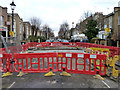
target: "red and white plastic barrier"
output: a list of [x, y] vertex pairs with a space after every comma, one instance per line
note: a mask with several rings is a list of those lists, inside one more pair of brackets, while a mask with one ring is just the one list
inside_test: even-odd
[[[106, 73], [106, 66], [105, 68], [106, 60], [106, 55], [94, 54], [78, 53], [27, 53], [25, 54], [14, 54], [14, 56], [13, 58], [15, 62], [12, 64], [11, 65], [12, 55], [10, 54], [3, 54], [3, 69], [6, 73], [7, 70], [11, 72], [13, 72], [13, 69], [16, 72], [23, 71], [21, 72], [34, 73], [39, 73], [46, 72], [50, 71], [51, 68], [53, 72], [59, 71], [63, 71], [64, 68], [65, 70], [66, 71], [72, 73], [84, 74], [88, 74], [93, 75], [99, 72], [100, 75], [105, 75]], [[99, 64], [97, 64], [97, 60], [99, 60]], [[98, 67], [99, 67], [99, 69], [95, 69]], [[80, 68], [83, 67], [83, 69]], [[14, 64], [14, 69], [13, 67]], [[93, 69], [95, 70], [92, 70]]]

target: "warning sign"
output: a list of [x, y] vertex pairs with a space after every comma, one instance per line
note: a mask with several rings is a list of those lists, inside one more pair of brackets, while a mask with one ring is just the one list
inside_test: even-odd
[[14, 32], [12, 31], [10, 31], [9, 34], [10, 35], [13, 37]]

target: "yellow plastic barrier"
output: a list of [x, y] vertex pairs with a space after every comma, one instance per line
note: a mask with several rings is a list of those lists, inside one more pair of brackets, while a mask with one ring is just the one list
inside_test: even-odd
[[112, 76], [119, 76], [120, 70], [116, 70], [115, 68], [115, 64], [117, 60], [118, 61], [120, 57], [119, 55], [116, 55], [112, 58], [114, 59], [110, 61], [110, 65], [112, 68]]
[[[102, 53], [102, 54], [106, 54], [107, 56], [107, 65], [109, 62], [109, 56], [110, 52], [109, 49], [105, 48], [88, 48], [86, 51], [86, 53], [90, 53], [94, 54], [92, 53], [97, 54]], [[99, 60], [97, 60], [96, 63], [98, 65], [100, 64]], [[93, 60], [91, 60], [91, 63], [93, 63]], [[103, 53], [105, 52], [106, 52], [108, 53]], [[103, 61], [102, 62], [103, 64]], [[100, 67], [98, 67], [98, 68], [99, 68]]]
[[[103, 54], [107, 54], [109, 57], [110, 52], [109, 49], [105, 48], [88, 48], [92, 50], [92, 53], [96, 53], [99, 52], [100, 53], [101, 52]], [[103, 53], [106, 51], [108, 53]]]
[[[97, 51], [99, 55], [99, 53], [103, 54], [106, 54], [107, 56], [107, 60], [106, 65], [108, 66], [106, 70], [106, 74], [108, 75], [109, 71], [108, 70], [111, 66], [112, 68], [112, 72], [111, 70], [112, 76], [119, 76], [120, 72], [120, 70], [116, 70], [115, 67], [116, 60], [117, 62], [120, 58], [120, 56], [116, 55], [112, 58], [109, 58], [110, 51], [108, 50], [110, 49], [104, 48], [88, 48], [86, 51], [86, 53], [90, 53], [94, 54], [92, 53], [97, 54]], [[99, 61], [98, 59], [96, 62], [96, 63], [98, 66], [100, 62]], [[92, 61], [91, 59], [91, 63], [94, 63]], [[98, 67], [97, 67], [98, 69], [100, 68]], [[108, 53], [103, 53], [106, 52]], [[102, 62], [103, 64], [103, 61]]]

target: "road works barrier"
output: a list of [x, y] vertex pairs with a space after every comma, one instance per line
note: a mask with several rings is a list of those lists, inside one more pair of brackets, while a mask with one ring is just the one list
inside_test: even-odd
[[2, 70], [5, 72], [10, 71], [8, 72], [13, 72], [13, 66], [12, 61], [13, 63], [12, 54], [3, 54], [2, 63]]
[[[14, 58], [14, 63], [12, 64], [10, 63], [12, 58], [11, 54], [4, 54], [3, 57], [3, 69], [6, 73], [8, 71], [13, 72], [13, 69], [16, 72], [21, 72], [21, 71], [25, 73], [40, 73], [49, 72], [51, 69], [54, 72], [58, 71], [63, 72], [61, 71], [65, 71], [69, 73], [87, 74], [92, 75], [98, 74], [101, 75], [105, 75], [106, 73], [106, 55], [94, 54], [78, 53], [28, 53], [24, 54], [14, 54], [13, 60]], [[97, 61], [98, 59], [100, 63], [98, 64], [96, 63]], [[93, 62], [93, 63], [90, 62], [94, 61]], [[14, 65], [14, 69], [13, 67]], [[100, 68], [97, 68], [98, 67]]]
[[[114, 56], [111, 56], [110, 50], [106, 48], [90, 48], [86, 50], [86, 53], [99, 54], [106, 54], [107, 56], [107, 65], [106, 63], [107, 67], [107, 71], [109, 72], [105, 73], [110, 76], [119, 76], [120, 72], [120, 70], [119, 70], [115, 67], [116, 65], [116, 61], [119, 61], [120, 63], [120, 55], [117, 55], [113, 54], [115, 55], [111, 54]], [[98, 65], [100, 62], [97, 62]]]
[[[35, 42], [32, 42], [22, 45], [22, 49], [21, 46], [12, 46], [8, 47], [8, 50], [12, 51], [9, 53], [13, 52], [11, 53], [15, 52], [14, 53], [17, 51], [21, 51], [19, 52], [28, 50], [29, 47], [37, 47], [35, 48], [44, 47], [75, 47], [90, 48], [106, 48], [110, 50], [110, 56], [113, 57], [115, 55], [120, 55], [120, 48], [116, 47], [108, 46], [99, 45], [90, 43], [79, 42], [73, 43], [75, 42], [43, 42], [39, 43]], [[0, 48], [0, 53], [1, 51], [5, 53], [6, 52], [5, 48], [1, 49]]]
[[6, 48], [0, 48], [0, 54], [2, 54], [6, 52], [5, 49]]
[[113, 57], [113, 61], [112, 58], [109, 62], [110, 67], [112, 67], [112, 73], [111, 71], [112, 76], [119, 76], [120, 72], [120, 70], [117, 70], [116, 66], [115, 68], [116, 61], [120, 60], [120, 56], [116, 55]]
[[67, 42], [42, 42], [37, 44], [37, 48], [42, 47], [76, 47], [76, 43], [73, 43], [69, 42], [71, 43]]
[[105, 54], [109, 56], [110, 54], [110, 50], [106, 48], [88, 48], [86, 51], [86, 53], [90, 53], [94, 54], [92, 53], [97, 54]]
[[0, 55], [0, 71], [2, 71], [2, 57], [3, 57], [1, 53]]
[[[94, 49], [99, 47], [103, 49], [96, 51], [95, 50], [96, 54], [95, 55], [107, 53], [112, 58], [110, 59], [107, 54], [106, 64], [109, 70], [110, 65], [112, 68], [112, 72], [115, 72], [111, 75], [117, 75], [119, 74], [119, 70], [114, 69], [115, 65], [114, 63], [114, 67], [113, 64], [115, 60], [114, 56], [116, 55], [120, 55], [120, 48], [107, 46], [93, 44], [80, 42], [75, 43], [71, 43], [67, 42], [67, 43], [56, 42], [52, 43], [44, 42], [40, 43], [33, 42], [29, 43], [28, 43], [24, 45], [22, 45], [24, 51], [25, 51], [30, 47], [38, 47], [36, 46], [45, 47], [61, 47], [65, 46], [70, 47], [82, 47], [87, 48], [92, 47]], [[53, 66], [52, 67], [48, 67], [46, 71], [46, 68], [39, 71], [37, 69], [36, 71], [31, 69], [28, 69], [33, 66], [29, 66], [28, 64], [28, 68], [29, 67], [27, 70], [27, 65], [25, 69], [24, 69], [20, 67], [19, 66], [19, 65], [22, 66], [22, 64], [19, 64], [18, 61], [19, 61], [23, 62], [25, 58], [19, 60], [14, 58], [16, 58], [16, 55], [15, 53], [13, 57], [9, 54], [4, 54], [3, 62], [2, 61], [3, 66], [2, 67], [3, 71], [5, 71], [5, 72], [9, 70], [11, 73], [14, 70], [17, 72], [20, 72], [18, 71], [23, 70], [25, 72], [48, 72], [50, 68], [54, 71], [60, 71], [64, 68], [61, 66], [62, 69], [60, 69], [60, 65], [63, 65], [64, 64], [66, 67], [67, 63], [65, 65], [64, 61], [63, 63], [58, 62], [59, 61], [55, 62], [55, 65], [58, 65], [56, 66], [54, 66], [53, 63], [51, 63], [49, 64]], [[94, 61], [96, 60], [93, 59], [89, 59], [92, 61], [87, 60], [85, 64], [83, 65], [82, 63], [81, 66], [83, 66], [85, 68], [84, 66], [91, 63], [92, 64], [94, 64], [90, 66], [94, 68], [96, 69], [96, 68], [100, 70], [100, 66], [93, 66], [94, 65], [95, 65]], [[73, 70], [71, 69], [70, 71], [69, 69], [65, 67], [66, 71], [69, 72], [76, 73], [74, 72], [80, 73], [87, 74], [87, 72], [84, 68], [83, 71], [78, 70], [77, 72], [77, 69]], [[57, 53], [58, 55], [58, 56], [54, 54], [57, 61], [60, 57], [60, 56], [64, 56], [63, 58], [67, 58], [69, 57], [65, 57], [65, 55], [63, 54], [59, 55], [61, 54]], [[5, 53], [5, 48], [1, 49], [0, 48], [1, 52], [0, 53], [3, 53], [0, 55], [3, 56], [2, 54], [4, 53]], [[96, 61], [96, 65], [98, 64], [99, 65], [101, 61], [97, 60]], [[32, 63], [29, 65], [37, 65], [36, 67], [40, 65], [36, 63], [37, 64]], [[43, 56], [49, 57], [52, 55], [47, 55], [48, 53], [44, 55]], [[29, 55], [25, 54], [29, 56], [28, 61], [25, 62], [27, 62], [31, 60]], [[16, 63], [12, 64], [12, 60], [15, 60], [15, 62]], [[101, 70], [104, 71], [104, 67], [102, 67]], [[104, 51], [108, 49], [109, 49], [109, 51]], [[24, 54], [21, 56], [25, 56], [26, 55]], [[76, 63], [76, 67], [77, 65], [79, 63]], [[13, 68], [13, 66], [14, 64], [15, 68]], [[58, 69], [54, 69], [54, 67], [55, 67]], [[20, 54], [17, 55], [19, 57]], [[7, 59], [7, 55], [9, 56]], [[117, 72], [117, 74], [113, 74], [115, 73]], [[40, 57], [42, 57], [42, 56], [41, 54]], [[120, 60], [119, 58], [117, 61]], [[47, 59], [45, 60], [49, 61]], [[103, 60], [102, 63], [104, 63]], [[78, 57], [73, 57], [76, 58]], [[89, 64], [88, 66], [90, 67]], [[110, 50], [110, 54], [109, 52]], [[34, 56], [33, 54], [32, 56]], [[74, 56], [73, 54], [72, 56]], [[49, 65], [48, 63], [47, 65]], [[12, 71], [12, 67], [13, 69]], [[75, 60], [76, 62], [76, 59]], [[84, 59], [83, 60], [84, 62]]]
[[[38, 47], [36, 48], [43, 47], [76, 47], [91, 48], [106, 48], [110, 50], [110, 53], [112, 57], [115, 55], [120, 55], [120, 48], [111, 46], [107, 46], [94, 44], [90, 43], [79, 42], [73, 43], [75, 42], [43, 42], [39, 43], [35, 42], [32, 42], [22, 45], [23, 51], [25, 51], [30, 47]], [[15, 48], [17, 48], [17, 50], [21, 51], [20, 45], [19, 47], [15, 46], [10, 46], [9, 49], [11, 49], [12, 47], [13, 50], [10, 51], [16, 51], [16, 50], [13, 49]], [[4, 51], [5, 51], [5, 48], [1, 49], [0, 48], [0, 52], [1, 50]]]
[[9, 46], [7, 47], [8, 51], [8, 53], [12, 53], [10, 54], [22, 52], [22, 46], [20, 45], [16, 45], [18, 46]]
[[[57, 64], [57, 53], [27, 53], [25, 54], [14, 54], [14, 60], [15, 60], [14, 64], [14, 68], [15, 72], [17, 72], [22, 71], [28, 73], [35, 73], [44, 72], [48, 72], [51, 68], [53, 71], [57, 71], [58, 70], [54, 68], [54, 64]], [[55, 59], [56, 61], [56, 62], [52, 60]]]
[[[60, 69], [59, 67], [58, 71], [62, 71], [62, 70], [64, 67], [66, 71], [70, 73], [76, 73], [85, 74], [96, 75], [94, 74], [99, 73], [101, 75], [105, 75], [106, 71], [106, 66], [105, 68], [106, 60], [106, 55], [92, 54], [76, 53], [58, 53], [58, 58], [59, 56], [58, 61], [59, 65]], [[96, 64], [96, 63], [98, 59], [100, 63], [98, 64]], [[101, 68], [99, 69], [97, 69], [97, 66]], [[91, 63], [92, 61], [93, 59], [93, 64]], [[59, 60], [60, 60], [62, 61], [59, 62]], [[101, 69], [104, 68], [103, 70]]]
[[111, 46], [107, 46], [94, 44], [90, 43], [79, 42], [73, 43], [75, 42], [44, 42], [40, 43], [37, 43], [37, 48], [42, 47], [76, 47], [89, 48], [106, 48], [110, 50], [110, 56], [113, 57], [115, 55], [120, 55], [120, 48]]

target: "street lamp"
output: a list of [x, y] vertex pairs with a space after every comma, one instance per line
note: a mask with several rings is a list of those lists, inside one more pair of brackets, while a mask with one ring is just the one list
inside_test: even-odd
[[12, 31], [14, 31], [14, 26], [13, 28], [14, 24], [14, 10], [16, 6], [13, 0], [11, 4], [10, 4], [12, 12]]
[[49, 28], [47, 26], [47, 41], [48, 39], [48, 30]]

